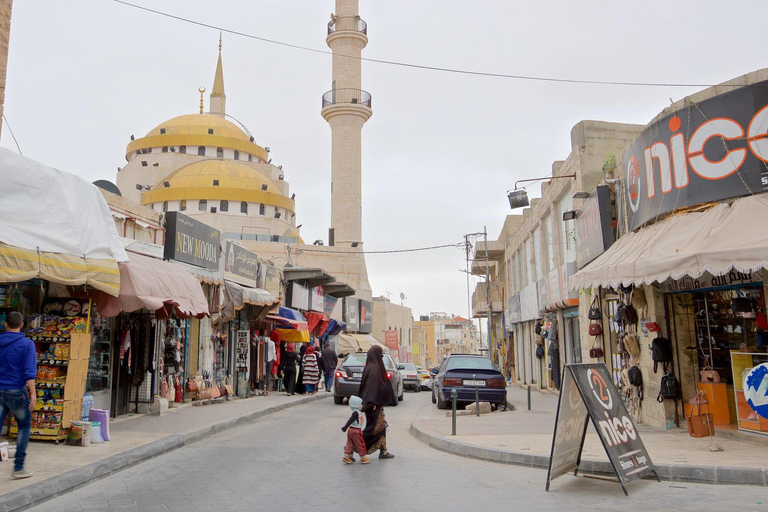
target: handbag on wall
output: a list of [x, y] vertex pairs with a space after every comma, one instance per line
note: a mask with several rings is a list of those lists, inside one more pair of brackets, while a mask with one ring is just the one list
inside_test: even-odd
[[623, 339], [625, 349], [628, 354], [633, 357], [638, 357], [641, 351], [638, 339], [636, 335], [632, 334], [627, 334]]
[[598, 323], [595, 322], [591, 322], [589, 326], [589, 335], [592, 336], [598, 336], [603, 334], [602, 326]]
[[700, 371], [701, 383], [720, 383], [720, 376], [718, 372], [711, 367], [708, 366]]
[[599, 320], [601, 317], [599, 306], [599, 298], [597, 294], [593, 299], [591, 306], [589, 310], [588, 317], [589, 320]]
[[601, 358], [604, 356], [604, 352], [602, 348], [603, 347], [598, 346], [598, 340], [599, 339], [595, 338], [595, 342], [589, 352], [590, 358], [597, 359], [597, 358]]

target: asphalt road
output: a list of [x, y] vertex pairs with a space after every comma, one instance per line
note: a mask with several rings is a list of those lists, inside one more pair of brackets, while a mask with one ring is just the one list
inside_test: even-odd
[[539, 512], [640, 510], [741, 511], [768, 511], [768, 494], [764, 488], [742, 486], [682, 485], [644, 481], [629, 484], [630, 497], [625, 498], [618, 483], [567, 476], [555, 480], [549, 493], [544, 491], [546, 471], [473, 460], [438, 452], [412, 438], [408, 432], [409, 423], [421, 414], [435, 413], [427, 393], [406, 393], [399, 407], [387, 409], [389, 451], [397, 456], [390, 460], [373, 459], [369, 465], [343, 465], [341, 459], [346, 436], [339, 430], [349, 416], [349, 407], [336, 405], [329, 399], [285, 411], [151, 460], [31, 509], [35, 511], [246, 511], [274, 512], [289, 511], [359, 512], [368, 510], [392, 512], [405, 511], [429, 512], [527, 510]]

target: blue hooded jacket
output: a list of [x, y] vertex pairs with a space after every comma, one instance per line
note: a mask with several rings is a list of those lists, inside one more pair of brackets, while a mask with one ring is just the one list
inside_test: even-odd
[[0, 389], [6, 390], [13, 389], [25, 389], [27, 380], [34, 380], [37, 375], [37, 362], [35, 344], [22, 333], [7, 331], [0, 333]]

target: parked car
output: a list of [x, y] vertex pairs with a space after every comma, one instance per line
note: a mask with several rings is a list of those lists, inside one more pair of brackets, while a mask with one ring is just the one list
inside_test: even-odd
[[432, 387], [432, 378], [429, 372], [426, 370], [419, 369], [418, 371], [421, 381], [421, 389], [429, 391]]
[[415, 365], [411, 363], [402, 363], [397, 365], [397, 367], [403, 377], [403, 386], [413, 390], [415, 392], [421, 392], [421, 379], [418, 373], [418, 371]]
[[[353, 395], [359, 396], [361, 379], [367, 356], [367, 353], [361, 352], [357, 352], [348, 355], [336, 370], [334, 376], [334, 404], [342, 404], [345, 398], [348, 398]], [[393, 391], [397, 399], [392, 405], [396, 406], [404, 397], [403, 377], [392, 359], [389, 355], [384, 354], [383, 357], [385, 367], [392, 386]]]
[[444, 360], [433, 379], [432, 394], [432, 402], [437, 404], [438, 409], [446, 409], [450, 407], [452, 390], [456, 389], [458, 393], [457, 402], [467, 404], [475, 401], [476, 388], [479, 392], [479, 398], [481, 402], [489, 402], [493, 405], [506, 407], [506, 383], [503, 375], [489, 357], [466, 354], [451, 354]]

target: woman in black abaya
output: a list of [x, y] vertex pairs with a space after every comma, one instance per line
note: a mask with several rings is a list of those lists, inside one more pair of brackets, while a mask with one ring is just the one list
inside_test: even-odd
[[362, 409], [366, 417], [366, 423], [363, 433], [367, 453], [372, 453], [378, 450], [380, 459], [387, 459], [395, 457], [387, 451], [386, 438], [386, 422], [383, 407], [392, 405], [396, 400], [383, 360], [383, 349], [378, 345], [373, 345], [368, 352], [360, 388], [360, 393], [363, 403]]

